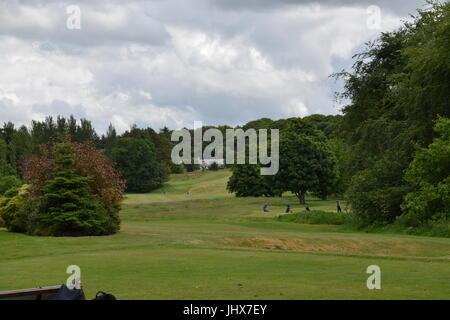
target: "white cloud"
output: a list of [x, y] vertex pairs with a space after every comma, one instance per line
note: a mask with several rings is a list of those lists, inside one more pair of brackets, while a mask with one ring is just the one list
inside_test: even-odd
[[[0, 3], [0, 121], [13, 121], [19, 124], [27, 124], [33, 119], [41, 119], [47, 115], [70, 115], [89, 118], [102, 133], [111, 121], [121, 132], [134, 123], [151, 126], [155, 128], [191, 126], [194, 120], [201, 120], [206, 124], [241, 124], [260, 117], [304, 116], [310, 113], [334, 113], [338, 111], [333, 101], [328, 75], [349, 64], [352, 56], [364, 42], [375, 37], [381, 30], [371, 30], [366, 27], [367, 9], [353, 1], [338, 6], [325, 2], [319, 6], [306, 1], [290, 1], [261, 8], [261, 2], [248, 2], [246, 8], [236, 2], [182, 1], [99, 1], [47, 1], [31, 0], [27, 2], [17, 1]], [[81, 30], [67, 30], [65, 22], [67, 15], [65, 9], [68, 4], [79, 4], [83, 20]], [[400, 17], [394, 13], [399, 7], [382, 11], [382, 30], [389, 30], [400, 24]]]

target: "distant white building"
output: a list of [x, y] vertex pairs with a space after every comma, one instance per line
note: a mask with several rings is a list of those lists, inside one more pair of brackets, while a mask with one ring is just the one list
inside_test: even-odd
[[209, 168], [214, 162], [218, 164], [219, 168], [223, 168], [225, 167], [225, 163], [224, 159], [213, 159], [215, 158], [209, 159], [202, 159], [198, 158], [198, 160], [200, 167], [202, 170], [209, 169]]

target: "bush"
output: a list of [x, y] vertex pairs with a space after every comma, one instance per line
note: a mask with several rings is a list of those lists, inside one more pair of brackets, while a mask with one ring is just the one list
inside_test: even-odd
[[405, 180], [411, 184], [414, 189], [406, 195], [404, 203], [402, 205], [403, 215], [397, 219], [399, 223], [409, 227], [417, 227], [429, 225], [441, 225], [446, 222], [450, 221], [450, 119], [446, 118], [439, 118], [436, 122], [435, 131], [440, 134], [440, 138], [435, 138], [433, 142], [426, 148], [418, 148], [414, 158], [405, 174]]
[[0, 177], [0, 195], [4, 195], [8, 190], [12, 188], [21, 186], [22, 184], [21, 180], [16, 176], [12, 175], [6, 175], [8, 176], [4, 176]]
[[165, 165], [167, 166], [170, 173], [178, 174], [183, 173], [186, 171], [184, 164], [175, 164], [170, 161]]
[[217, 162], [213, 162], [209, 167], [209, 170], [214, 171], [218, 171], [219, 169], [219, 164], [218, 166]]
[[304, 211], [300, 213], [289, 214], [281, 215], [276, 218], [278, 221], [287, 222], [291, 222], [309, 224], [325, 224], [340, 225], [344, 224], [348, 222], [348, 215], [345, 213], [336, 213], [317, 210], [310, 211]]
[[[446, 218], [447, 219], [441, 219], [433, 220], [423, 223], [419, 226], [407, 226], [411, 223], [409, 222], [410, 217], [406, 216], [404, 217], [400, 216], [394, 225], [398, 230], [405, 231], [405, 233], [413, 235], [427, 236], [440, 237], [445, 237], [450, 238], [450, 219]], [[402, 219], [402, 218], [406, 218], [406, 221]]]
[[4, 225], [9, 231], [14, 232], [26, 232], [27, 226], [27, 220], [23, 213], [20, 209], [24, 202], [24, 198], [28, 195], [28, 186], [24, 185], [19, 192], [12, 192], [8, 195], [12, 197], [4, 197], [0, 199], [0, 217], [2, 218]]
[[402, 171], [397, 162], [387, 159], [377, 161], [375, 165], [356, 174], [352, 179], [346, 195], [351, 205], [351, 214], [354, 223], [360, 227], [388, 224], [394, 222], [396, 217], [401, 214], [400, 206], [408, 190], [407, 186], [396, 183], [399, 179], [401, 180]]

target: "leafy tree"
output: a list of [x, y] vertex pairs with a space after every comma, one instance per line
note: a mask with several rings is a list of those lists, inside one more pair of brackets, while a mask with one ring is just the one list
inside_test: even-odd
[[23, 125], [19, 130], [15, 131], [13, 135], [10, 143], [8, 148], [10, 163], [16, 169], [20, 168], [21, 164], [28, 159], [32, 157], [33, 143], [30, 135], [27, 128]]
[[8, 175], [4, 176], [0, 176], [0, 195], [4, 194], [7, 191], [14, 187], [18, 187], [22, 185], [22, 183], [20, 179], [17, 176], [13, 175]]
[[340, 126], [342, 119], [342, 115], [328, 115], [314, 114], [303, 118], [307, 122], [314, 126], [316, 128], [324, 133], [327, 138], [332, 138], [337, 136], [340, 132]]
[[440, 137], [435, 139], [427, 148], [418, 148], [415, 155], [414, 159], [405, 173], [405, 180], [414, 186], [414, 190], [407, 194], [404, 202], [402, 206], [404, 213], [400, 220], [407, 225], [416, 227], [427, 223], [431, 220], [450, 221], [450, 119], [446, 118], [440, 118], [436, 123], [435, 128], [436, 132], [440, 134]]
[[180, 171], [180, 168], [174, 165], [171, 160], [171, 153], [172, 149], [175, 144], [170, 140], [170, 137], [166, 131], [164, 131], [157, 133], [151, 128], [141, 129], [134, 125], [130, 130], [125, 132], [121, 137], [130, 138], [128, 137], [135, 138], [144, 139], [148, 140], [152, 142], [157, 153], [156, 154], [157, 160], [163, 163], [165, 167], [165, 171], [175, 173]]
[[19, 192], [14, 193], [14, 187], [4, 194], [5, 198], [0, 205], [0, 213], [8, 230], [40, 235], [70, 235], [74, 236], [110, 234], [118, 231], [120, 224], [118, 213], [124, 190], [124, 182], [117, 173], [113, 165], [109, 164], [103, 154], [99, 151], [89, 142], [78, 143], [67, 140], [61, 143], [42, 146], [42, 155], [27, 161], [21, 169], [25, 180], [28, 184], [22, 187]]
[[58, 145], [55, 150], [56, 155], [55, 162], [56, 166], [51, 179], [47, 181], [43, 188], [41, 202], [40, 214], [38, 220], [38, 229], [40, 234], [45, 234], [57, 236], [71, 236], [111, 234], [117, 231], [118, 225], [113, 226], [109, 224], [107, 212], [99, 200], [90, 192], [89, 185], [89, 178], [76, 173], [75, 158], [73, 155], [74, 151], [71, 145], [66, 143]]
[[123, 175], [127, 182], [127, 191], [134, 192], [148, 192], [162, 186], [167, 178], [167, 172], [164, 164], [158, 159], [155, 148], [151, 140], [147, 139], [127, 137], [118, 139], [112, 150], [112, 158], [114, 162], [116, 162], [119, 170]]
[[227, 190], [236, 194], [237, 197], [249, 197], [270, 196], [281, 195], [281, 192], [275, 188], [275, 181], [273, 176], [264, 176], [260, 175], [260, 165], [254, 164], [235, 164], [232, 168], [232, 174], [227, 185]]
[[273, 120], [268, 118], [262, 118], [260, 119], [251, 121], [245, 124], [242, 129], [245, 131], [245, 130], [249, 129], [253, 129], [257, 130], [262, 129], [269, 129], [274, 127], [274, 125], [275, 125]]
[[341, 138], [332, 138], [328, 140], [328, 142], [330, 147], [337, 160], [337, 173], [338, 171], [337, 181], [333, 193], [340, 195], [344, 195], [349, 186], [352, 175], [350, 169], [349, 156], [350, 152], [349, 147], [345, 140]]
[[331, 193], [337, 180], [337, 172], [336, 159], [331, 150], [323, 134], [302, 120], [299, 119], [290, 125], [289, 129], [283, 131], [280, 138], [280, 167], [277, 176], [277, 180], [283, 191], [290, 191], [297, 196], [301, 204], [305, 204], [305, 196], [308, 191], [314, 192], [324, 197]]
[[[111, 164], [101, 151], [97, 150], [94, 146], [92, 142], [87, 141], [83, 143], [72, 142], [66, 139], [62, 144], [69, 144], [74, 151], [73, 155], [75, 158], [75, 166], [79, 175], [92, 177], [89, 181], [90, 190], [98, 197], [102, 200], [105, 206], [116, 212], [118, 211], [118, 207], [123, 197], [123, 192], [125, 188], [125, 182], [117, 171], [115, 165]], [[55, 159], [56, 156], [55, 149], [59, 144], [48, 144], [41, 146], [42, 154], [40, 157], [33, 158], [26, 162], [21, 169], [26, 183], [31, 184], [31, 193], [38, 197], [42, 195], [41, 191], [46, 183], [51, 178], [56, 166]], [[114, 211], [110, 214], [114, 215]]]
[[4, 139], [0, 136], [0, 168], [2, 168], [6, 166], [8, 162], [7, 161], [7, 145]]
[[105, 135], [102, 135], [101, 140], [101, 145], [103, 149], [105, 154], [110, 158], [111, 158], [112, 149], [118, 137], [117, 133], [113, 125], [111, 124], [110, 124], [107, 131]]
[[24, 204], [25, 198], [28, 194], [27, 193], [27, 187], [23, 186], [21, 189], [17, 188], [11, 189], [6, 193], [4, 197], [0, 197], [0, 217], [4, 225], [9, 231], [14, 232], [18, 232], [22, 233], [27, 231], [27, 220], [21, 208]]
[[375, 162], [372, 167], [360, 171], [352, 177], [349, 189], [347, 191], [347, 197], [351, 205], [353, 219], [356, 224], [361, 227], [372, 225], [382, 225], [394, 222], [396, 217], [402, 213], [400, 207], [405, 195], [409, 189], [407, 185], [397, 183], [402, 178], [403, 168], [402, 164], [398, 162], [394, 154], [389, 154], [389, 156]]
[[344, 135], [349, 145], [349, 172], [354, 175], [349, 192], [352, 211], [363, 224], [380, 223], [391, 223], [402, 213], [400, 206], [411, 187], [409, 181], [403, 179], [403, 173], [408, 167], [413, 158], [416, 144], [422, 147], [427, 146], [436, 135], [432, 129], [434, 120], [440, 115], [449, 117], [450, 84], [448, 80], [450, 76], [450, 65], [448, 61], [449, 44], [448, 39], [449, 31], [450, 3], [433, 2], [429, 2], [429, 9], [419, 11], [413, 22], [405, 24], [400, 28], [392, 32], [384, 33], [374, 42], [370, 43], [364, 51], [356, 56], [352, 74], [344, 72], [337, 74], [345, 78], [345, 89], [341, 97], [350, 99], [351, 103], [342, 109], [344, 114], [342, 125]]
[[72, 115], [67, 119], [61, 116], [57, 117], [56, 121], [50, 116], [41, 122], [37, 121], [32, 121], [31, 130], [31, 134], [36, 150], [36, 154], [39, 150], [37, 149], [39, 145], [51, 142], [56, 143], [64, 141], [68, 135], [71, 137], [72, 141], [79, 142], [83, 142], [88, 140], [98, 144], [99, 140], [98, 136], [92, 126], [91, 122], [85, 119], [80, 119], [79, 124], [77, 121]]

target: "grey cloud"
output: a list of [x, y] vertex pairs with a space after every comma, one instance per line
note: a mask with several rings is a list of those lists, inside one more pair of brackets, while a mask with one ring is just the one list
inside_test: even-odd
[[32, 107], [34, 112], [39, 113], [43, 116], [50, 115], [48, 114], [55, 115], [59, 115], [67, 117], [71, 115], [79, 119], [82, 118], [86, 118], [87, 116], [85, 107], [81, 105], [72, 105], [62, 100], [56, 99], [47, 104], [34, 104]]
[[425, 0], [396, 1], [388, 0], [322, 0], [318, 1], [310, 0], [280, 0], [276, 1], [270, 0], [248, 0], [244, 1], [240, 0], [210, 0], [210, 4], [228, 10], [272, 10], [280, 7], [281, 6], [287, 6], [289, 7], [301, 5], [312, 5], [317, 4], [337, 7], [342, 6], [354, 6], [367, 7], [371, 5], [377, 5], [383, 10], [388, 10], [401, 15], [405, 15], [415, 13], [415, 8], [421, 8], [425, 4]]
[[[164, 45], [170, 38], [164, 26], [148, 12], [137, 8], [123, 7], [118, 3], [102, 7], [101, 3], [87, 2], [59, 2], [53, 1], [49, 3], [40, 1], [24, 2], [13, 1], [0, 3], [0, 35], [13, 35], [24, 39], [38, 41], [50, 41], [60, 44], [75, 46], [88, 46], [121, 43], [140, 43], [150, 45]], [[75, 4], [79, 5], [81, 14], [81, 29], [68, 29], [66, 23], [69, 16], [66, 11], [67, 6]]]
[[[260, 0], [256, 1], [218, 0], [179, 1], [171, 0], [143, 1], [97, 1], [17, 0], [0, 3], [0, 70], [0, 122], [10, 120], [25, 123], [34, 118], [46, 115], [70, 114], [91, 119], [96, 127], [103, 132], [111, 121], [122, 131], [133, 123], [158, 127], [166, 125], [170, 127], [192, 126], [192, 120], [201, 120], [207, 124], [224, 124], [237, 125], [261, 117], [279, 118], [310, 113], [334, 114], [339, 111], [333, 102], [333, 91], [340, 86], [327, 78], [330, 73], [351, 65], [351, 55], [360, 49], [365, 41], [372, 39], [381, 31], [389, 30], [403, 17], [421, 5], [421, 1], [389, 1], [385, 0], [363, 1], [320, 1], [321, 8], [317, 13], [312, 1], [283, 0], [279, 1]], [[386, 20], [381, 30], [371, 31], [365, 27], [366, 12], [364, 8], [371, 4], [379, 5]], [[68, 30], [65, 24], [66, 14], [65, 9], [68, 4], [78, 4], [82, 11], [82, 30]]]

